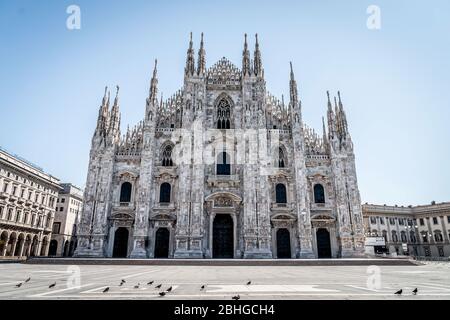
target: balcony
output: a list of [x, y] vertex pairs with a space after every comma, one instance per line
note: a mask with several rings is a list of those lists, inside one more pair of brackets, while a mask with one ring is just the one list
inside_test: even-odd
[[240, 179], [239, 175], [235, 174], [229, 175], [219, 175], [213, 174], [215, 175], [209, 175], [207, 178], [207, 183], [208, 187], [218, 188], [229, 187], [239, 187], [240, 183]]
[[127, 212], [136, 210], [135, 209], [135, 203], [133, 202], [115, 202], [113, 205], [113, 209], [115, 212], [120, 211], [125, 211]]
[[271, 211], [278, 213], [285, 212], [292, 212], [295, 206], [295, 203], [271, 203], [270, 207]]
[[332, 210], [332, 206], [328, 203], [311, 203], [310, 205], [310, 209], [311, 211], [322, 212], [331, 212]]

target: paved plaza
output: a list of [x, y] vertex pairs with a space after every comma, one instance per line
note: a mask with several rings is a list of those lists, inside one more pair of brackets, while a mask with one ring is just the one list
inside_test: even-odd
[[[450, 299], [450, 263], [429, 263], [421, 265], [399, 266], [223, 266], [207, 265], [203, 266], [159, 265], [140, 266], [128, 265], [66, 265], [42, 264], [3, 263], [0, 267], [0, 299], [223, 299], [230, 300], [233, 295], [239, 294], [242, 300], [257, 299], [376, 299]], [[169, 288], [173, 289], [162, 298], [158, 293]], [[403, 289], [403, 293], [400, 297], [393, 293], [399, 289]], [[417, 287], [419, 291], [417, 295], [412, 295], [412, 290]], [[161, 284], [161, 290], [154, 287]], [[103, 292], [106, 287], [110, 287], [107, 292]], [[119, 286], [123, 278], [125, 283]], [[48, 287], [56, 282], [53, 288]], [[202, 291], [201, 285], [206, 285]], [[15, 286], [22, 283], [20, 287]]]

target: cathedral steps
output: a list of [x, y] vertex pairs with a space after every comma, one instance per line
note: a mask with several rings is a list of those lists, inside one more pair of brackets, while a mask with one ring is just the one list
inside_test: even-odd
[[411, 266], [421, 264], [413, 260], [402, 258], [384, 258], [372, 259], [352, 258], [338, 259], [135, 259], [103, 258], [59, 258], [33, 257], [24, 262], [28, 264], [44, 264], [67, 265], [173, 265], [196, 266], [367, 266], [371, 265], [386, 266]]

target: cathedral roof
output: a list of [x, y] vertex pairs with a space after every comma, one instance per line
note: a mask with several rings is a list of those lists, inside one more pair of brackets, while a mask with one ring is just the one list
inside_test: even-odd
[[207, 74], [208, 84], [235, 84], [241, 80], [241, 70], [226, 58], [224, 57], [217, 62], [207, 70]]

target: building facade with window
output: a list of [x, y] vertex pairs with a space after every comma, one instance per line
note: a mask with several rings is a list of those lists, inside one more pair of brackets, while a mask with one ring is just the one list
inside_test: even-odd
[[76, 248], [77, 242], [77, 227], [80, 221], [83, 196], [83, 191], [79, 188], [69, 183], [62, 183], [61, 186], [62, 189], [59, 194], [56, 205], [55, 216], [52, 228], [52, 235], [48, 255], [51, 256], [64, 256], [62, 257], [72, 256]]
[[21, 158], [0, 148], [0, 257], [13, 257], [46, 256], [48, 252], [51, 235], [56, 203], [60, 188], [58, 179], [46, 173], [40, 168]]
[[110, 108], [110, 93], [106, 90], [99, 110], [96, 129], [93, 135], [76, 256], [91, 257], [180, 258], [292, 258], [353, 257], [364, 255], [364, 229], [353, 147], [340, 94], [332, 100], [325, 95], [323, 103], [326, 115], [320, 135], [303, 122], [301, 101], [291, 63], [289, 87], [289, 100], [285, 105], [284, 98], [278, 99], [267, 91], [260, 48], [256, 37], [252, 60], [245, 36], [241, 69], [224, 57], [207, 69], [203, 34], [198, 55], [194, 54], [192, 36], [187, 53], [183, 87], [167, 100], [159, 96], [156, 61], [146, 102], [144, 120], [121, 136], [118, 90]]
[[365, 228], [367, 236], [381, 236], [385, 238], [386, 246], [390, 254], [395, 253], [399, 255], [405, 255], [431, 257], [450, 257], [450, 202], [438, 203], [433, 203], [429, 205], [411, 206], [406, 207], [365, 204], [363, 206], [363, 212]]

